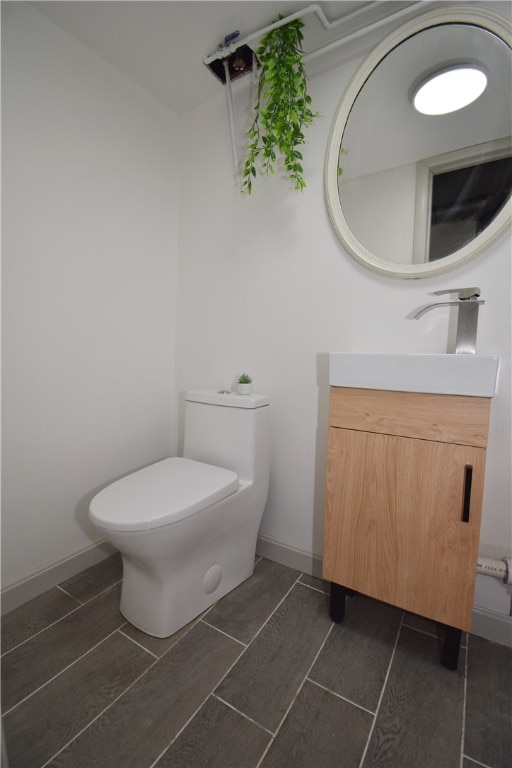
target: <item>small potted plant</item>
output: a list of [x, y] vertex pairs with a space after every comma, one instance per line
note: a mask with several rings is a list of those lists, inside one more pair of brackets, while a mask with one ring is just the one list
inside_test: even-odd
[[238, 390], [239, 394], [250, 394], [252, 391], [252, 377], [246, 373], [242, 373], [237, 380]]

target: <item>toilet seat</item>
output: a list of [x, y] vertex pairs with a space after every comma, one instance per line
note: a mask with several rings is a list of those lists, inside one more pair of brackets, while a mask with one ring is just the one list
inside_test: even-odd
[[139, 531], [153, 529], [176, 522], [204, 509], [238, 491], [239, 481], [236, 472], [182, 457], [172, 457], [156, 463], [118, 480], [96, 495], [90, 505], [90, 518], [100, 528], [122, 531]]

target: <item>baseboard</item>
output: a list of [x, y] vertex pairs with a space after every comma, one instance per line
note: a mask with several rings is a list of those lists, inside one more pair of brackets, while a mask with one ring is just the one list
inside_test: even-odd
[[[98, 563], [115, 552], [115, 548], [103, 541], [92, 545], [81, 551], [1, 591], [1, 611], [2, 615], [91, 566]], [[320, 556], [297, 549], [265, 536], [259, 536], [257, 542], [256, 551], [258, 555], [318, 578], [322, 578], [322, 560]], [[502, 645], [512, 647], [512, 617], [508, 616], [476, 606], [473, 611], [473, 616], [471, 633]]]
[[298, 549], [292, 548], [276, 540], [263, 536], [259, 536], [257, 540], [256, 553], [261, 556], [316, 577], [321, 579], [322, 575], [322, 559], [318, 556]]
[[[257, 542], [256, 552], [261, 556], [316, 577], [321, 578], [322, 574], [322, 560], [320, 556], [290, 547], [282, 543], [264, 536], [259, 536]], [[473, 612], [471, 633], [497, 643], [512, 647], [512, 617], [475, 606]]]
[[112, 546], [102, 541], [90, 546], [81, 551], [38, 572], [2, 590], [1, 595], [1, 611], [2, 615], [10, 611], [87, 568], [98, 563], [116, 551]]
[[473, 610], [471, 633], [500, 644], [510, 647], [512, 647], [512, 617], [492, 611], [476, 606]]

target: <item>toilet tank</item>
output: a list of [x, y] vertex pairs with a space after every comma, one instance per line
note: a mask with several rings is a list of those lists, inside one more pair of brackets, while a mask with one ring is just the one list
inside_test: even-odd
[[269, 455], [269, 397], [260, 394], [240, 395], [233, 392], [219, 392], [212, 390], [189, 390], [185, 394], [185, 404], [184, 457], [214, 465], [235, 471], [241, 481], [251, 482], [256, 481], [268, 482]]

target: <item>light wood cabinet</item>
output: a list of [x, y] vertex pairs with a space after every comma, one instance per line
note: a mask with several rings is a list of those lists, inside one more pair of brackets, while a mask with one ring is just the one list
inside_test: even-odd
[[478, 550], [490, 400], [486, 398], [339, 388], [331, 388], [330, 421], [328, 445], [323, 576], [333, 583], [389, 603], [461, 630], [470, 630]]

